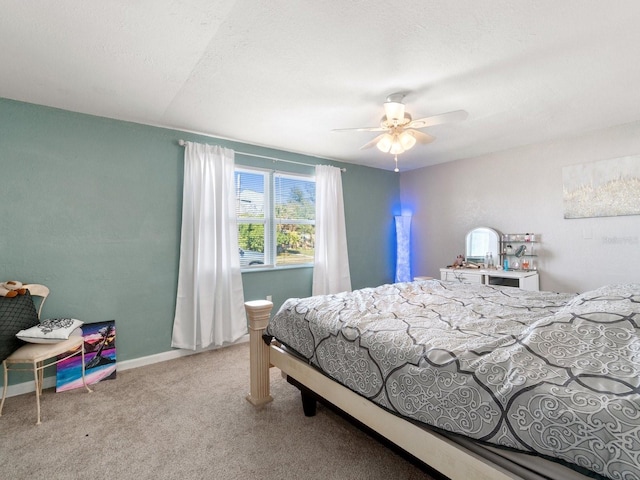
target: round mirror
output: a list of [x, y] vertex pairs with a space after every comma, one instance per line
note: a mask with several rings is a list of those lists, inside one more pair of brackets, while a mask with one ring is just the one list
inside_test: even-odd
[[485, 257], [487, 253], [491, 253], [496, 264], [499, 264], [499, 233], [493, 229], [485, 227], [480, 227], [472, 230], [466, 235], [466, 251], [465, 253], [466, 261], [480, 263], [484, 262]]

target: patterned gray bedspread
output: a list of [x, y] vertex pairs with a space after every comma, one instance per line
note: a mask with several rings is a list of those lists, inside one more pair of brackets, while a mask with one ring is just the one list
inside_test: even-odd
[[560, 459], [612, 479], [640, 479], [640, 284], [609, 286], [579, 295], [524, 291], [516, 288], [453, 283], [432, 280], [388, 285], [341, 294], [287, 300], [268, 325], [267, 333], [298, 352], [330, 377], [381, 406], [411, 419], [482, 441]]

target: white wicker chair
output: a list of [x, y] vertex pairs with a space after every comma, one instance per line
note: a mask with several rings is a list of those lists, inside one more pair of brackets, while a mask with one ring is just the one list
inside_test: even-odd
[[[7, 392], [9, 370], [33, 371], [34, 375], [37, 412], [37, 424], [41, 424], [40, 403], [40, 397], [42, 393], [43, 375], [44, 369], [61, 361], [78, 354], [82, 354], [82, 378], [84, 386], [88, 392], [92, 392], [85, 381], [84, 340], [82, 336], [74, 336], [57, 343], [40, 344], [32, 343], [22, 346], [3, 361], [4, 381], [3, 395], [0, 404], [0, 416], [1, 416]], [[39, 318], [43, 305], [50, 292], [47, 286], [36, 284], [23, 285], [35, 299], [40, 296], [40, 303], [37, 310]], [[12, 366], [17, 364], [30, 365], [29, 367], [16, 368]], [[61, 358], [57, 359], [58, 355], [68, 354]], [[45, 362], [52, 359], [55, 361]]]

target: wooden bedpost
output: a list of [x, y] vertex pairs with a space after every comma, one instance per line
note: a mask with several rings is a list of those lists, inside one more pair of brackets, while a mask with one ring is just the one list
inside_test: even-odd
[[251, 301], [245, 302], [245, 309], [247, 313], [249, 323], [250, 345], [250, 394], [245, 398], [255, 406], [261, 406], [273, 400], [270, 394], [269, 369], [270, 368], [269, 351], [269, 346], [263, 341], [262, 336], [267, 326], [273, 306], [272, 301], [262, 300]]

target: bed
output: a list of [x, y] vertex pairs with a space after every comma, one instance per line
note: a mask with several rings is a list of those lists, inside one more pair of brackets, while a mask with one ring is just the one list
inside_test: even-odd
[[270, 401], [268, 368], [275, 365], [300, 388], [307, 403], [311, 393], [327, 400], [450, 478], [479, 479], [599, 478], [614, 479], [640, 479], [640, 328], [640, 284], [606, 286], [580, 295], [545, 292], [530, 292], [514, 288], [429, 280], [387, 285], [332, 295], [287, 300], [271, 319], [271, 302], [247, 302], [251, 339], [251, 392], [247, 399], [257, 406]]

